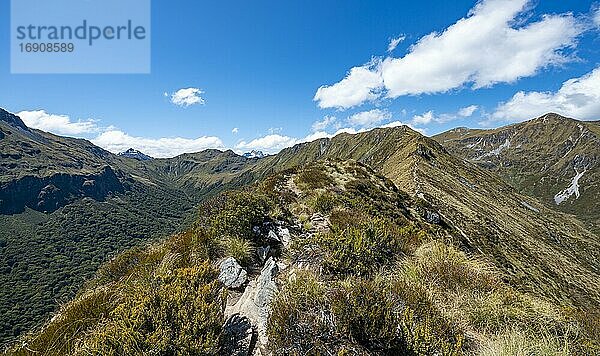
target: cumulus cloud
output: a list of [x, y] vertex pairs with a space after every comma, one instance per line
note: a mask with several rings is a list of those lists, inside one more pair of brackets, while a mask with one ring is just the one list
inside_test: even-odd
[[379, 128], [393, 128], [401, 126], [406, 126], [413, 130], [417, 131], [423, 135], [427, 135], [427, 129], [425, 128], [419, 128], [410, 123], [406, 123], [399, 121], [395, 121], [389, 122], [389, 123], [377, 126]]
[[434, 121], [434, 118], [433, 111], [429, 111], [421, 115], [415, 115], [412, 120], [413, 124], [418, 125], [426, 125]]
[[405, 40], [406, 36], [405, 35], [401, 35], [397, 37], [391, 39], [388, 45], [388, 50], [386, 51], [390, 52], [394, 51], [398, 45], [400, 43]]
[[412, 125], [418, 126], [427, 125], [433, 122], [438, 123], [444, 123], [461, 118], [471, 117], [475, 111], [479, 108], [477, 105], [472, 105], [465, 107], [461, 108], [455, 113], [444, 113], [436, 115], [432, 109], [420, 115], [414, 115], [411, 121]]
[[236, 146], [236, 149], [241, 150], [259, 150], [271, 153], [279, 151], [284, 148], [292, 146], [299, 142], [296, 138], [278, 134], [271, 134], [255, 139], [248, 142], [244, 141], [239, 142]]
[[383, 84], [383, 80], [380, 74], [373, 68], [379, 65], [376, 61], [363, 66], [352, 68], [346, 77], [339, 82], [330, 86], [321, 86], [317, 91], [313, 99], [318, 102], [318, 106], [322, 108], [330, 108], [347, 109], [367, 101], [375, 100], [380, 96], [379, 92]]
[[427, 130], [423, 128], [417, 128], [409, 123], [404, 123], [400, 121], [392, 121], [392, 122], [373, 125], [372, 127], [347, 127], [339, 128], [338, 126], [334, 132], [328, 132], [323, 130], [315, 131], [308, 135], [302, 138], [288, 136], [276, 134], [271, 134], [254, 139], [248, 142], [242, 141], [234, 147], [239, 152], [251, 150], [259, 150], [270, 153], [276, 153], [286, 148], [302, 143], [324, 138], [331, 138], [343, 133], [352, 134], [362, 133], [374, 128], [392, 128], [404, 125], [425, 135]]
[[238, 134], [239, 130], [239, 128], [235, 127], [231, 130], [232, 134]]
[[383, 95], [388, 98], [411, 95], [439, 93], [466, 86], [474, 88], [488, 87], [498, 83], [513, 82], [521, 78], [535, 75], [539, 70], [548, 66], [562, 64], [573, 59], [564, 50], [575, 46], [577, 38], [587, 27], [571, 14], [543, 15], [540, 20], [521, 25], [520, 17], [530, 8], [529, 0], [485, 0], [478, 3], [466, 16], [442, 31], [428, 34], [411, 46], [407, 54], [400, 58], [389, 57], [361, 66], [352, 68], [344, 79], [332, 85], [319, 87], [314, 98], [322, 108], [339, 108], [344, 109], [375, 100]]
[[332, 116], [326, 115], [322, 120], [314, 122], [312, 125], [311, 129], [313, 132], [322, 131], [330, 127], [331, 126], [339, 126], [339, 122], [335, 116]]
[[97, 120], [91, 119], [72, 121], [68, 115], [49, 114], [44, 110], [37, 110], [35, 111], [22, 111], [16, 114], [18, 115], [28, 127], [38, 129], [60, 135], [79, 135], [97, 132], [101, 129], [97, 125]]
[[[178, 106], [186, 107], [197, 104], [204, 105], [205, 101], [201, 95], [205, 92], [200, 89], [191, 87], [192, 88], [186, 88], [180, 89], [170, 94], [170, 102]], [[165, 96], [169, 96], [169, 94], [165, 92]]]
[[210, 148], [222, 149], [225, 147], [220, 138], [212, 136], [204, 136], [193, 139], [177, 137], [161, 138], [149, 138], [132, 136], [119, 130], [109, 130], [102, 133], [92, 140], [93, 143], [114, 153], [122, 152], [129, 148], [133, 148], [139, 150], [144, 153], [157, 158], [173, 157], [183, 153], [189, 153], [201, 151]]
[[573, 78], [564, 82], [558, 91], [554, 92], [541, 92], [535, 91], [529, 92], [519, 91], [508, 101], [500, 104], [483, 125], [487, 125], [493, 122], [517, 122], [537, 117], [549, 112], [555, 112], [562, 115], [579, 119], [588, 120], [600, 120], [600, 67], [598, 67], [591, 72], [577, 78]]
[[391, 119], [392, 114], [386, 110], [375, 109], [367, 111], [359, 112], [352, 115], [348, 118], [348, 123], [353, 126], [368, 127], [372, 127], [384, 121]]
[[471, 105], [460, 109], [459, 110], [457, 114], [462, 117], [468, 117], [472, 116], [474, 112], [478, 109], [478, 106], [476, 105]]
[[239, 142], [235, 147], [237, 151], [260, 150], [269, 153], [276, 153], [285, 148], [291, 147], [299, 143], [308, 142], [323, 138], [329, 138], [342, 133], [349, 133], [353, 134], [359, 132], [366, 131], [365, 129], [357, 130], [353, 128], [342, 128], [333, 133], [329, 133], [325, 131], [316, 131], [302, 138], [293, 137], [279, 134], [269, 134], [252, 140], [248, 142], [244, 141]]

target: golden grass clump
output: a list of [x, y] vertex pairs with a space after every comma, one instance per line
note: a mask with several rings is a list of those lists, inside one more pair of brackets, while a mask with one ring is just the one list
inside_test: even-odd
[[225, 255], [233, 257], [239, 263], [243, 266], [248, 266], [253, 262], [255, 249], [251, 241], [243, 238], [237, 237], [229, 237], [224, 241], [225, 249]]

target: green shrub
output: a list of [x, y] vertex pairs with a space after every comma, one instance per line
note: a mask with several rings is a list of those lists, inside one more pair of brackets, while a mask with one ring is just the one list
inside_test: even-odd
[[310, 207], [315, 211], [323, 214], [327, 214], [339, 203], [334, 194], [329, 193], [325, 192], [321, 192], [314, 196], [309, 202]]
[[390, 291], [388, 286], [383, 280], [378, 278], [371, 280], [352, 278], [339, 284], [339, 287], [334, 290], [332, 297], [332, 308], [339, 328], [342, 333], [350, 335], [352, 339], [371, 350], [391, 352], [398, 354], [405, 353], [406, 347], [402, 335], [401, 321], [402, 323], [403, 302], [394, 294]]
[[368, 275], [378, 270], [382, 265], [393, 262], [398, 255], [402, 253], [409, 236], [415, 233], [414, 229], [408, 226], [401, 228], [387, 220], [374, 218], [368, 221], [360, 221], [353, 225], [340, 230], [333, 226], [330, 232], [315, 237], [315, 242], [324, 250], [325, 254], [323, 265], [328, 272], [335, 274], [360, 275]]
[[407, 224], [409, 214], [405, 204], [407, 197], [397, 190], [393, 184], [388, 188], [388, 181], [375, 181], [372, 179], [357, 179], [348, 182], [345, 186], [346, 190], [341, 198], [343, 205], [352, 210], [361, 212], [370, 216], [385, 218], [395, 222], [401, 225]]
[[87, 336], [80, 349], [81, 354], [133, 355], [154, 354], [168, 355], [217, 354], [222, 327], [225, 295], [216, 279], [217, 272], [208, 261], [195, 267], [175, 269], [171, 274], [157, 275], [147, 290], [141, 288], [127, 298], [111, 312], [109, 322], [98, 327], [96, 331]]
[[336, 353], [335, 343], [338, 337], [331, 316], [327, 294], [327, 290], [310, 271], [300, 270], [285, 283], [272, 304], [272, 312], [269, 318], [267, 329], [271, 351], [279, 355], [296, 355]]
[[252, 227], [263, 222], [265, 218], [269, 215], [270, 203], [268, 199], [262, 195], [245, 192], [233, 192], [225, 194], [226, 198], [223, 208], [216, 214], [210, 218], [209, 224], [211, 234], [218, 236], [237, 236], [251, 239], [253, 237], [252, 232]]
[[433, 354], [450, 355], [458, 354], [462, 346], [462, 333], [448, 323], [433, 306], [424, 291], [398, 280], [375, 276], [371, 280], [360, 277], [351, 277], [343, 281], [330, 281], [320, 282], [314, 274], [306, 270], [294, 271], [295, 275], [287, 279], [272, 306], [272, 313], [268, 322], [269, 347], [277, 354], [286, 355], [326, 354], [354, 354], [425, 355]]
[[333, 184], [334, 180], [326, 173], [324, 167], [320, 165], [303, 168], [296, 176], [295, 179], [296, 184], [303, 190], [312, 190], [326, 187]]
[[333, 230], [341, 231], [347, 228], [360, 222], [369, 220], [368, 215], [362, 213], [355, 210], [345, 209], [335, 209], [331, 211], [329, 217], [329, 221], [331, 226]]

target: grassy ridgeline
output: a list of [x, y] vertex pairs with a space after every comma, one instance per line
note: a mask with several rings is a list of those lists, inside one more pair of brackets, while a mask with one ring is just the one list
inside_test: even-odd
[[[247, 190], [223, 194], [205, 203], [193, 228], [159, 243], [125, 252], [103, 266], [71, 302], [64, 305], [54, 319], [41, 329], [26, 336], [10, 353], [27, 356], [38, 351], [48, 355], [128, 354], [162, 354], [166, 355], [217, 354], [221, 352], [226, 290], [217, 282], [215, 264], [222, 257], [233, 255], [250, 268], [259, 266], [254, 250], [262, 243], [252, 232], [252, 227], [267, 221], [280, 221], [294, 229], [294, 239], [281, 258], [290, 266], [278, 278], [280, 291], [273, 304], [268, 326], [269, 347], [276, 354], [445, 354], [513, 354], [512, 350], [529, 350], [524, 354], [575, 355], [593, 354], [598, 351], [598, 320], [567, 309], [505, 283], [501, 272], [481, 256], [468, 256], [453, 245], [451, 232], [440, 226], [427, 224], [420, 218], [419, 204], [400, 191], [389, 181], [363, 166], [350, 162], [329, 162], [287, 171]], [[315, 213], [327, 220], [326, 228], [316, 226]]]

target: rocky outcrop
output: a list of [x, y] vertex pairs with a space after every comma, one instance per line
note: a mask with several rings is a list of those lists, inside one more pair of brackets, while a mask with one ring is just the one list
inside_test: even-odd
[[43, 212], [52, 212], [82, 197], [89, 197], [102, 202], [110, 194], [125, 192], [125, 187], [111, 167], [105, 166], [98, 174], [82, 175], [73, 175], [60, 173], [45, 177], [28, 176], [6, 183], [0, 187], [0, 214], [12, 214], [22, 212], [26, 207]]
[[145, 154], [138, 150], [132, 149], [134, 148], [130, 148], [124, 152], [118, 153], [119, 156], [124, 157], [135, 159], [141, 161], [145, 161], [154, 159], [152, 157]]
[[289, 229], [288, 229], [284, 227], [278, 226], [274, 229], [270, 230], [269, 231], [267, 235], [268, 240], [279, 243], [287, 247], [289, 244], [291, 240]]
[[263, 351], [268, 341], [266, 331], [268, 318], [270, 314], [270, 305], [278, 291], [275, 278], [282, 266], [278, 265], [276, 261], [273, 257], [269, 257], [257, 278], [249, 282], [242, 295], [235, 305], [227, 306], [224, 314], [231, 316], [239, 314], [248, 318], [255, 327], [258, 335], [257, 344], [257, 349]]
[[236, 289], [242, 287], [246, 283], [247, 279], [247, 273], [238, 263], [233, 257], [228, 257], [220, 263], [219, 267], [220, 271], [218, 278], [227, 288]]

